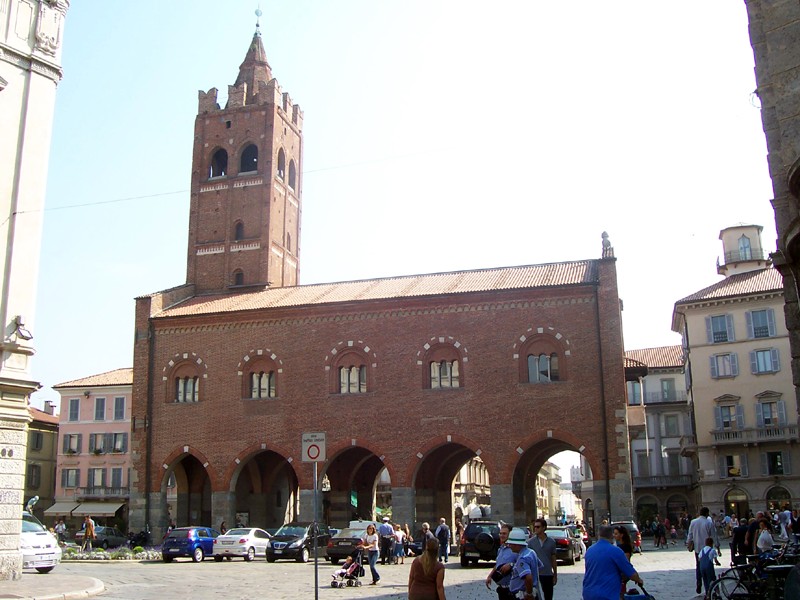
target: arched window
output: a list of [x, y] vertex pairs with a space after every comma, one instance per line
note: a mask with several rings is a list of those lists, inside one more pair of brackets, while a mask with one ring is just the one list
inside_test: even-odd
[[258, 168], [258, 147], [254, 144], [249, 144], [243, 151], [241, 156], [239, 173], [255, 172]]
[[277, 177], [282, 180], [283, 180], [285, 176], [286, 162], [285, 154], [283, 149], [281, 148], [278, 153], [277, 170]]
[[244, 233], [244, 223], [241, 221], [236, 221], [234, 228], [234, 240], [237, 241], [243, 240], [245, 236]]
[[272, 398], [276, 397], [276, 376], [275, 371], [253, 370], [250, 376], [250, 398], [256, 399], [259, 398]]
[[220, 177], [227, 175], [228, 157], [227, 152], [223, 149], [217, 149], [212, 156], [209, 173], [209, 178]]
[[432, 345], [425, 354], [423, 363], [426, 367], [424, 374], [423, 387], [430, 389], [445, 389], [460, 388], [464, 386], [463, 361], [461, 354], [455, 344], [448, 343], [440, 338], [439, 342]]
[[237, 269], [233, 274], [233, 285], [240, 286], [240, 285], [244, 285], [244, 274], [242, 270]]
[[528, 373], [528, 381], [531, 383], [545, 383], [559, 380], [558, 354], [554, 353], [548, 354], [543, 353], [538, 355], [534, 354], [527, 355]]
[[175, 402], [179, 403], [192, 402], [199, 402], [199, 376], [194, 376], [186, 375], [184, 376], [175, 378]]
[[739, 239], [738, 243], [739, 247], [739, 256], [740, 260], [752, 260], [752, 253], [750, 240], [747, 236], [743, 235]]
[[293, 159], [291, 159], [289, 165], [289, 175], [288, 184], [291, 189], [294, 190], [296, 189], [296, 168], [295, 163]]
[[339, 367], [339, 393], [343, 394], [364, 393], [367, 391], [367, 372], [366, 365], [361, 364], [359, 365], [343, 366]]
[[442, 360], [440, 361], [434, 361], [430, 362], [430, 386], [432, 389], [439, 388], [455, 388], [460, 387], [459, 382], [459, 364], [458, 360]]
[[539, 332], [524, 340], [519, 349], [519, 383], [547, 383], [567, 380], [565, 360], [569, 358], [568, 343], [564, 338], [548, 332]]

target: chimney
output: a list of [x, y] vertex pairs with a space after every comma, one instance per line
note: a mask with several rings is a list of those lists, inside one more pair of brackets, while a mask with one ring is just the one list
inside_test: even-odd
[[52, 401], [46, 400], [44, 403], [44, 412], [50, 415], [54, 415], [55, 413], [55, 405]]

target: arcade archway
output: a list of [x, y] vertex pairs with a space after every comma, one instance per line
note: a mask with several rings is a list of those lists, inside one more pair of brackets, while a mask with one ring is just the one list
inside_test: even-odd
[[162, 481], [162, 495], [166, 503], [165, 512], [170, 520], [174, 521], [177, 526], [183, 526], [199, 524], [207, 525], [211, 523], [212, 515], [212, 508], [211, 495], [212, 491], [210, 478], [203, 464], [193, 454], [184, 454], [175, 461], [166, 472]]
[[265, 450], [240, 463], [231, 481], [231, 486], [234, 496], [233, 501], [234, 523], [238, 525], [276, 528], [285, 523], [296, 519], [298, 512], [298, 480], [293, 468], [285, 458], [276, 452]]
[[[323, 491], [322, 508], [323, 512], [322, 519], [334, 527], [345, 527], [349, 521], [360, 518], [369, 520], [375, 518], [376, 504], [376, 491], [380, 475], [385, 468], [381, 459], [368, 449], [360, 446], [353, 446], [339, 453], [331, 459], [324, 474], [327, 489]], [[392, 502], [390, 493], [383, 500], [387, 503]]]

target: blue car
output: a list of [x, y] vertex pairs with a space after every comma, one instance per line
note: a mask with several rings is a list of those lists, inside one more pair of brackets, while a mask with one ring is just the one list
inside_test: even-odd
[[202, 562], [205, 557], [213, 555], [213, 548], [214, 540], [221, 534], [213, 528], [207, 527], [194, 526], [173, 529], [164, 539], [162, 546], [162, 562], [170, 562], [176, 557], [191, 557], [194, 562]]

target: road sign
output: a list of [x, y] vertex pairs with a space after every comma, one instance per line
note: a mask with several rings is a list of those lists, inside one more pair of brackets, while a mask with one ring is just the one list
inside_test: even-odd
[[326, 432], [314, 432], [312, 433], [302, 433], [302, 462], [324, 462], [326, 459]]

